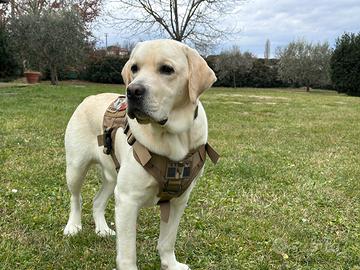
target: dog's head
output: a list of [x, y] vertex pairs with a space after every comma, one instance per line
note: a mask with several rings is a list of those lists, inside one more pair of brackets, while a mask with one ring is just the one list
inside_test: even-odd
[[214, 73], [208, 66], [205, 60], [193, 49], [179, 42], [171, 40], [156, 40], [138, 43], [131, 54], [130, 58], [122, 70], [122, 76], [126, 86], [127, 99], [128, 103], [128, 115], [131, 119], [135, 118], [140, 124], [155, 123], [168, 127], [172, 126], [182, 118], [186, 119], [193, 117], [195, 109], [197, 105], [199, 96], [216, 81], [216, 77]]

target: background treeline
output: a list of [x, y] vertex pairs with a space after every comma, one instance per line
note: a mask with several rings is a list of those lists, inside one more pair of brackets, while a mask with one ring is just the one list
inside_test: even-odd
[[[82, 71], [78, 73], [79, 79], [81, 79], [93, 82], [106, 83], [123, 83], [120, 73], [123, 67], [127, 61], [129, 57], [111, 56], [100, 56], [99, 55], [89, 58], [85, 67]], [[255, 59], [253, 64], [250, 69], [243, 71], [237, 73], [235, 81], [237, 87], [285, 87], [290, 85], [278, 79], [277, 64], [279, 60], [273, 59], [266, 61], [263, 59]], [[208, 65], [214, 70], [217, 75], [218, 79], [214, 86], [234, 87], [234, 83], [233, 79], [230, 75], [220, 76], [221, 70], [216, 69], [216, 61], [218, 56], [213, 56], [213, 55], [206, 58]], [[68, 78], [69, 73], [63, 75]]]
[[278, 60], [276, 59], [258, 59], [256, 58], [252, 59], [251, 64], [247, 68], [241, 67], [233, 67], [232, 69], [228, 67], [221, 67], [220, 63], [224, 63], [221, 55], [211, 55], [205, 59], [210, 67], [214, 70], [218, 79], [213, 86], [232, 87], [251, 87], [268, 88], [285, 87], [289, 85], [285, 82], [281, 81], [278, 75], [278, 66], [277, 68]]
[[[211, 55], [205, 58], [208, 64], [215, 72], [218, 79], [214, 86], [233, 87], [262, 87], [266, 88], [291, 87], [305, 87], [308, 91], [312, 88], [334, 89], [342, 93], [360, 96], [360, 34], [346, 33], [336, 40], [335, 49], [331, 48], [328, 43], [310, 43], [305, 40], [296, 40], [281, 48], [277, 48], [275, 58], [269, 59], [269, 53], [265, 54], [266, 58], [258, 58], [249, 52], [242, 52], [238, 47], [234, 47], [217, 55]], [[70, 58], [57, 67], [57, 80], [76, 79], [102, 83], [123, 83], [120, 73], [129, 56], [109, 55], [105, 49], [97, 49], [94, 43], [86, 42], [83, 45], [83, 51], [76, 54], [77, 57]], [[0, 25], [0, 81], [11, 80], [21, 75], [24, 70], [22, 63], [16, 60], [16, 47], [12, 46], [11, 37], [14, 33]], [[53, 79], [51, 65], [47, 65], [47, 68], [42, 69], [43, 79]], [[83, 61], [74, 61], [75, 58], [79, 59], [81, 55]], [[58, 63], [62, 61], [54, 61]]]

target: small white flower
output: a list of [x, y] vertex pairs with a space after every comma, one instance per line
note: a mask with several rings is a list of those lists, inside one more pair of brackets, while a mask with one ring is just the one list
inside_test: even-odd
[[109, 223], [113, 226], [115, 225], [114, 222]]
[[12, 193], [17, 193], [19, 191], [16, 189], [12, 189], [12, 191], [11, 189]]

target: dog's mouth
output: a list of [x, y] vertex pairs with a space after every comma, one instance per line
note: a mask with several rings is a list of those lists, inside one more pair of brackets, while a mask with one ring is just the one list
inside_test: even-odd
[[128, 110], [128, 115], [130, 119], [135, 119], [141, 124], [145, 124], [149, 123], [151, 119], [149, 115], [138, 109], [134, 109], [132, 110]]
[[163, 126], [167, 123], [168, 119], [166, 118], [162, 120], [158, 121], [155, 120], [146, 113], [138, 109], [133, 109], [135, 110], [128, 110], [128, 112], [127, 113], [130, 119], [136, 119], [139, 124], [148, 124], [151, 122], [155, 122], [162, 126]]
[[157, 122], [159, 125], [163, 126], [167, 123], [168, 119], [169, 118], [166, 118], [162, 120]]

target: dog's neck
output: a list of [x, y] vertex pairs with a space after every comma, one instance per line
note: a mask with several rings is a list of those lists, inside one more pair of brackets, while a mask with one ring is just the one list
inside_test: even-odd
[[[148, 148], [148, 150], [157, 154], [165, 156], [175, 161], [183, 159], [190, 151], [207, 142], [207, 121], [205, 112], [200, 102], [199, 101], [196, 118], [193, 114], [188, 114], [190, 107], [185, 107], [173, 110], [169, 116], [168, 121], [165, 126], [160, 126], [159, 124], [153, 123], [141, 125], [135, 120], [129, 120], [130, 129], [137, 140]], [[196, 106], [192, 106], [192, 111], [195, 112]], [[180, 114], [183, 117], [179, 117]]]

